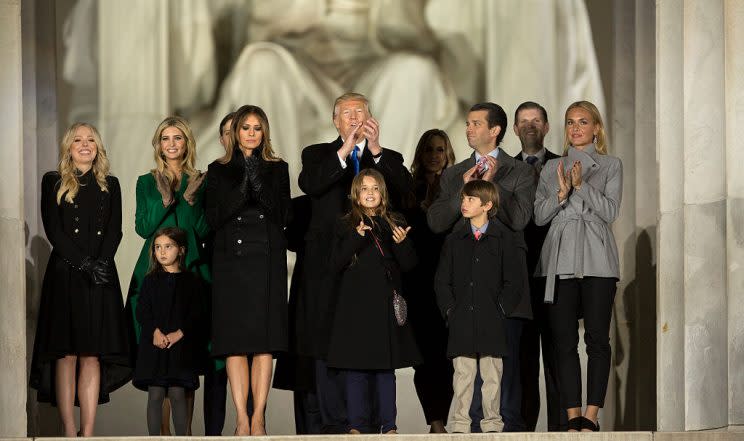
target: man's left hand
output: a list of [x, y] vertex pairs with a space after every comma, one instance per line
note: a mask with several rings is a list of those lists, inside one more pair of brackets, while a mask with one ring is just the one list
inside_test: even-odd
[[492, 182], [498, 169], [499, 163], [497, 159], [489, 155], [486, 155], [487, 170], [482, 175], [481, 179], [487, 181]]
[[377, 155], [381, 153], [382, 149], [379, 143], [379, 122], [371, 117], [366, 120], [363, 126], [364, 135], [367, 140], [367, 147], [372, 155]]

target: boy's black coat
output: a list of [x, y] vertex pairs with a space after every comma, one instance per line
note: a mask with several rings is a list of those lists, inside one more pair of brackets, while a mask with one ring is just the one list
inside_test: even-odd
[[497, 219], [490, 219], [486, 233], [476, 242], [469, 221], [464, 219], [445, 240], [435, 280], [435, 289], [440, 310], [448, 321], [449, 333], [447, 355], [451, 357], [476, 354], [502, 357], [507, 354], [504, 318], [512, 314], [527, 289], [528, 279], [526, 264], [526, 247], [520, 236], [509, 229]]

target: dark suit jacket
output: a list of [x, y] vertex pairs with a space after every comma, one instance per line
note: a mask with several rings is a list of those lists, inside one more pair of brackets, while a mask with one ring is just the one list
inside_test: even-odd
[[[323, 360], [326, 356], [335, 305], [337, 277], [331, 274], [328, 267], [335, 225], [339, 217], [350, 209], [349, 195], [354, 173], [353, 167], [349, 163], [345, 169], [341, 166], [337, 152], [343, 143], [340, 137], [333, 142], [307, 146], [302, 153], [302, 170], [299, 177], [299, 186], [312, 200], [310, 224], [306, 236], [305, 262], [297, 299], [296, 340], [298, 353]], [[376, 164], [369, 150], [365, 147], [360, 160], [360, 169], [375, 168], [384, 176], [393, 210], [401, 211], [404, 203], [411, 195], [413, 184], [412, 177], [403, 164], [402, 154], [386, 148]]]

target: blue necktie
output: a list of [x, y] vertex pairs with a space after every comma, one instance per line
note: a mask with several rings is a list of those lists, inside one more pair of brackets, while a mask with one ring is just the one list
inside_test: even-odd
[[527, 156], [526, 161], [529, 164], [534, 166], [535, 164], [538, 160], [539, 159], [535, 156], [529, 155], [531, 156]]
[[356, 176], [359, 172], [360, 168], [359, 158], [358, 157], [359, 147], [355, 146], [350, 156], [351, 161], [353, 165], [355, 174]]

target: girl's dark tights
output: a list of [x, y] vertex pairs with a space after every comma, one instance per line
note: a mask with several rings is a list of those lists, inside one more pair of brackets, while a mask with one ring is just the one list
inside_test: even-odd
[[160, 435], [161, 422], [162, 418], [162, 406], [164, 399], [167, 395], [171, 403], [172, 415], [175, 433], [178, 436], [185, 436], [187, 425], [187, 406], [185, 392], [183, 387], [172, 386], [167, 388], [156, 386], [149, 386], [148, 391], [147, 420], [148, 430], [150, 436], [156, 436]]

